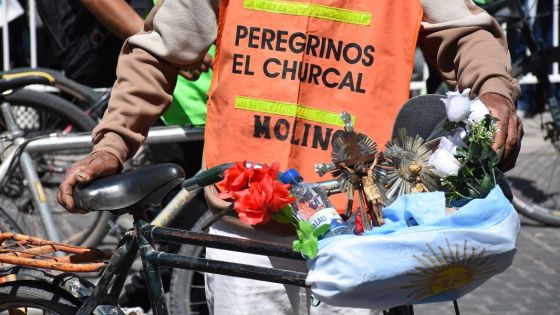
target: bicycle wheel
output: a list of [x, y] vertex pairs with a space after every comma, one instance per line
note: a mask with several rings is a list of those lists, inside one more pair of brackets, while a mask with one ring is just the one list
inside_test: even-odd
[[550, 226], [560, 226], [560, 154], [549, 141], [545, 140], [541, 130], [541, 120], [551, 120], [549, 113], [542, 113], [543, 117], [537, 116], [523, 120], [525, 132], [520, 154], [515, 168], [507, 174], [508, 178], [512, 184], [513, 204], [518, 212], [531, 219]]
[[[58, 186], [67, 168], [74, 162], [87, 154], [90, 150], [65, 150], [56, 152], [32, 155], [36, 170], [41, 180], [51, 213], [58, 227], [61, 239], [71, 243], [86, 246], [96, 246], [107, 233], [109, 227], [107, 223], [112, 214], [99, 212], [82, 215], [70, 215], [55, 202]], [[95, 125], [94, 121], [72, 104], [54, 95], [27, 90], [21, 90], [5, 97], [5, 100], [11, 104], [16, 121], [28, 138], [56, 132], [63, 133], [91, 131]], [[24, 232], [41, 237], [46, 236], [42, 221], [33, 204], [31, 196], [21, 172], [18, 168], [0, 189], [0, 194], [8, 198], [2, 198], [1, 205], [6, 209], [17, 225], [21, 227]], [[6, 130], [2, 120], [0, 124], [0, 131]]]
[[49, 314], [72, 315], [76, 313], [82, 303], [69, 293], [53, 285], [44, 282], [23, 280], [8, 282], [0, 285], [0, 315], [25, 314], [36, 314], [41, 311], [45, 314]]
[[[183, 269], [174, 269], [172, 273], [169, 292], [169, 309], [171, 315], [176, 315], [209, 314], [205, 293], [204, 273], [196, 271]], [[205, 258], [205, 246], [182, 245], [178, 253], [180, 255]], [[199, 232], [203, 226], [213, 215], [212, 211], [207, 211], [201, 216], [190, 231]]]

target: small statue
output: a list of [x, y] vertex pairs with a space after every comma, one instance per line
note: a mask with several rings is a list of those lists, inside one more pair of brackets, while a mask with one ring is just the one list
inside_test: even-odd
[[416, 161], [412, 161], [412, 163], [408, 165], [409, 174], [410, 172], [409, 182], [413, 184], [413, 186], [411, 190], [412, 193], [417, 193], [428, 192], [428, 190], [426, 186], [422, 183], [422, 178], [421, 180], [420, 174], [422, 170], [422, 166], [417, 163]]
[[381, 154], [376, 152], [374, 161], [371, 163], [370, 167], [367, 167], [362, 163], [355, 166], [355, 171], [346, 166], [344, 162], [339, 165], [346, 170], [350, 175], [353, 178], [359, 179], [363, 193], [368, 204], [368, 207], [373, 210], [373, 217], [376, 221], [377, 225], [380, 226], [384, 224], [381, 210], [384, 203], [383, 201], [382, 194], [375, 181], [374, 172], [375, 167], [378, 165]]

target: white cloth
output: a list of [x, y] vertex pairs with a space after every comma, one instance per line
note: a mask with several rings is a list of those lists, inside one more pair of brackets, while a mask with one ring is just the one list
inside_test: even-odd
[[[308, 314], [308, 301], [305, 288], [268, 282], [214, 274], [206, 273], [206, 294], [210, 312], [216, 315], [229, 314], [266, 314], [270, 315], [289, 314]], [[211, 259], [279, 269], [283, 269], [306, 272], [307, 269], [304, 262], [280, 258], [210, 248], [206, 248], [206, 258]], [[291, 244], [294, 239], [293, 237], [277, 237], [261, 231], [249, 231], [220, 221], [210, 228], [211, 234], [259, 240], [287, 244]], [[372, 310], [362, 309], [335, 307], [321, 303], [316, 307], [311, 305], [309, 310], [311, 314], [333, 314], [358, 315], [373, 314]]]

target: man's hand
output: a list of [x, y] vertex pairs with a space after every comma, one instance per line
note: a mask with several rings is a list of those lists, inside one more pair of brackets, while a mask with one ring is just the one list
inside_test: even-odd
[[480, 96], [481, 101], [487, 106], [492, 116], [498, 118], [497, 127], [497, 131], [495, 136], [493, 148], [497, 151], [503, 147], [504, 149], [503, 155], [499, 167], [502, 171], [506, 172], [514, 167], [520, 150], [521, 142], [524, 133], [522, 123], [518, 116], [517, 117], [515, 106], [506, 98], [498, 94], [491, 93], [487, 93]]
[[73, 196], [74, 187], [78, 184], [86, 184], [99, 177], [115, 174], [119, 168], [119, 161], [117, 157], [111, 153], [104, 151], [98, 151], [75, 163], [71, 167], [67, 172], [66, 176], [59, 186], [59, 190], [57, 195], [57, 199], [60, 204], [70, 212], [78, 212], [81, 210], [75, 208]]
[[188, 71], [184, 70], [182, 70], [178, 73], [187, 79], [191, 81], [195, 81], [198, 79], [202, 72], [207, 72], [212, 68], [213, 62], [213, 58], [210, 54], [206, 54], [196, 69]]

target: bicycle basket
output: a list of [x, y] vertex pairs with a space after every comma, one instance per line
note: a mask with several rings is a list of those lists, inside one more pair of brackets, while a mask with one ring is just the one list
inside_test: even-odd
[[307, 282], [318, 299], [333, 305], [382, 309], [402, 305], [455, 300], [473, 290], [491, 277], [502, 272], [511, 265], [515, 251], [515, 243], [519, 229], [519, 217], [500, 189], [496, 186], [486, 198], [473, 200], [452, 214], [446, 216], [444, 194], [440, 192], [405, 195], [383, 210], [386, 224], [361, 236], [343, 235], [320, 240], [318, 256], [310, 264]]

